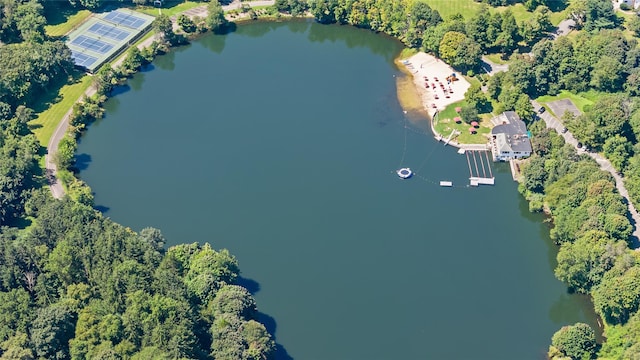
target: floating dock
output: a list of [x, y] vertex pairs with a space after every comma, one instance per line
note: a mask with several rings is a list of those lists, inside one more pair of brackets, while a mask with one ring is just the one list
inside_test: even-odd
[[454, 184], [450, 181], [440, 181], [440, 186], [445, 187], [452, 187], [453, 185]]
[[471, 186], [488, 185], [494, 185], [495, 180], [491, 169], [488, 152], [487, 150], [466, 150], [465, 153], [467, 157], [468, 165], [470, 173], [470, 177], [469, 178]]

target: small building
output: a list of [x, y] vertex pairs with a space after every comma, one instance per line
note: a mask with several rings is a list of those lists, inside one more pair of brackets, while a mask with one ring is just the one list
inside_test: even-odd
[[494, 161], [507, 161], [513, 159], [518, 159], [530, 156], [532, 152], [532, 147], [525, 124], [514, 111], [508, 111], [503, 113], [493, 120], [494, 125], [499, 123], [491, 131], [491, 148]]

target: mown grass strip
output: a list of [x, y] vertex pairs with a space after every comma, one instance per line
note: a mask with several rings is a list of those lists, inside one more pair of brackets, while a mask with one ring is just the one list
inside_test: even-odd
[[166, 15], [170, 17], [178, 14], [185, 11], [199, 6], [206, 5], [206, 3], [198, 2], [187, 1], [178, 3], [170, 7], [164, 8], [166, 7], [161, 8], [146, 6], [141, 6], [133, 8], [133, 10], [141, 12], [151, 16], [157, 16], [161, 14]]
[[[597, 97], [596, 94], [583, 93], [579, 94], [575, 94], [570, 92], [566, 90], [562, 90], [559, 94], [553, 96], [549, 95], [542, 96], [536, 99], [539, 103], [547, 103], [563, 99], [570, 99], [574, 104], [580, 111], [584, 112], [585, 106], [594, 104], [592, 103], [594, 102], [587, 97]], [[560, 116], [563, 114], [555, 114]]]
[[64, 116], [72, 107], [73, 105], [91, 85], [92, 77], [87, 75], [83, 75], [71, 84], [64, 85], [58, 92], [56, 98], [43, 105], [46, 109], [39, 113], [36, 119], [30, 121], [28, 125], [35, 134], [41, 145], [46, 147], [53, 133]]
[[54, 25], [45, 25], [45, 31], [48, 36], [55, 37], [63, 36], [78, 26], [93, 14], [88, 10], [81, 10], [76, 13], [68, 16], [64, 22]]

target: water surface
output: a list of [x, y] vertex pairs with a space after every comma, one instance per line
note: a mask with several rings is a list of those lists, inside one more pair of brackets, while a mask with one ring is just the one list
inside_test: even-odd
[[[543, 359], [552, 335], [561, 326], [579, 321], [595, 323], [589, 302], [570, 294], [553, 275], [555, 252], [542, 217], [530, 213], [503, 163], [495, 167], [496, 187], [468, 188], [468, 169], [465, 157], [427, 135], [425, 123], [411, 124], [397, 102], [395, 82], [401, 74], [392, 62], [402, 47], [394, 40], [362, 30], [301, 22], [245, 24], [227, 36], [210, 35], [156, 60], [152, 70], [135, 75], [127, 89], [106, 103], [106, 117], [89, 128], [78, 149], [86, 167], [80, 174], [96, 193], [96, 201], [111, 218], [138, 231], [148, 225], [162, 229], [170, 245], [185, 242], [212, 242], [215, 247], [225, 247], [238, 257], [244, 277], [253, 281], [258, 306], [280, 345], [279, 358], [318, 359]], [[393, 172], [400, 166], [411, 166], [420, 176], [401, 181]], [[441, 188], [435, 184], [441, 180], [454, 181], [455, 188]]]

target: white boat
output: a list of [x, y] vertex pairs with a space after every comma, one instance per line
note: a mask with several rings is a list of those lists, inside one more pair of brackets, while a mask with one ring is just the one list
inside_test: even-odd
[[413, 174], [410, 168], [402, 168], [398, 170], [396, 172], [399, 177], [403, 179], [407, 179], [411, 177]]
[[440, 186], [447, 187], [452, 187], [453, 185], [454, 184], [450, 181], [440, 181]]

